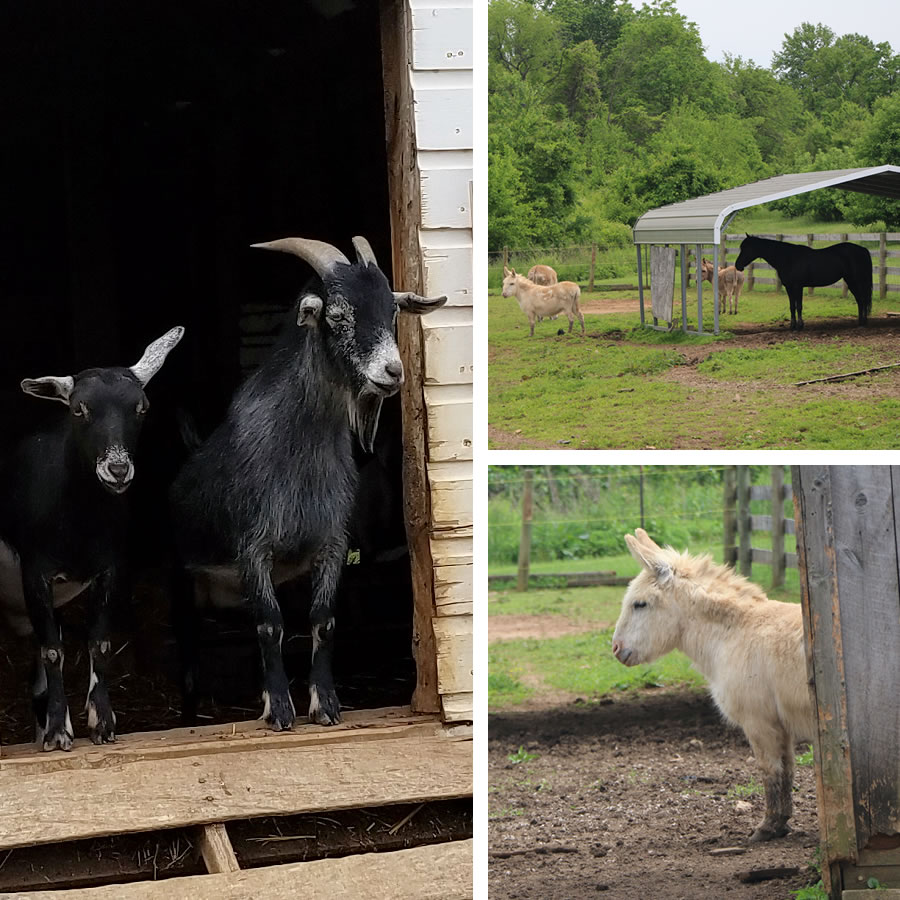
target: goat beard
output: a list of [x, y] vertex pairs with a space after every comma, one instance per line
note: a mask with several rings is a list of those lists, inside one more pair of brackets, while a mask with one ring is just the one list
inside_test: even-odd
[[374, 452], [374, 446], [384, 394], [382, 392], [364, 387], [350, 404], [350, 424], [364, 450], [368, 453]]

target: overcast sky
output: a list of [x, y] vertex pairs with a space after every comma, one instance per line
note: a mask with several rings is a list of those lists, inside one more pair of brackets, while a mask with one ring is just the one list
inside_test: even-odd
[[752, 60], [760, 66], [770, 67], [773, 53], [780, 50], [784, 37], [805, 21], [828, 25], [838, 36], [855, 32], [867, 36], [876, 43], [888, 41], [896, 54], [900, 51], [900, 4], [893, 0], [769, 0], [716, 0], [675, 0], [678, 10], [690, 20], [697, 23], [708, 58], [714, 61], [723, 61], [725, 51]]

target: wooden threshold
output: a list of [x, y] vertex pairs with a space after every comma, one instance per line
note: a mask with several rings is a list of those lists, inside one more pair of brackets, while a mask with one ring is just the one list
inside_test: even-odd
[[[464, 797], [472, 794], [472, 741], [446, 735], [434, 716], [375, 716], [369, 713], [338, 727], [302, 726], [287, 735], [225, 728], [188, 729], [181, 742], [172, 738], [172, 732], [128, 736], [112, 747], [77, 746], [71, 753], [23, 753], [21, 748], [10, 748], [0, 767], [0, 850], [95, 837], [226, 822], [230, 820]], [[209, 852], [216, 854], [215, 836], [211, 834]]]
[[472, 840], [464, 840], [383, 853], [369, 853], [340, 858], [288, 864], [217, 874], [173, 878], [160, 881], [110, 885], [92, 888], [0, 894], [0, 900], [137, 900], [249, 900], [254, 897], [269, 900], [318, 900], [323, 897], [360, 898], [367, 900], [467, 900], [473, 896]]

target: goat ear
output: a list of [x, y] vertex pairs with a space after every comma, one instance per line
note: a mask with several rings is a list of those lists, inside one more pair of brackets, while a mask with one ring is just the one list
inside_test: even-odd
[[320, 318], [323, 307], [323, 300], [317, 295], [309, 293], [303, 296], [300, 301], [298, 308], [297, 318], [296, 322], [298, 326], [315, 326]]
[[377, 431], [383, 399], [381, 395], [365, 391], [356, 397], [351, 399], [349, 405], [349, 412], [351, 428], [357, 436], [361, 446], [366, 453], [374, 453], [374, 442]]
[[73, 376], [46, 376], [34, 379], [25, 379], [21, 381], [20, 386], [24, 393], [43, 399], [54, 400], [69, 405], [69, 399], [75, 384]]
[[179, 342], [183, 337], [185, 329], [181, 326], [176, 326], [147, 346], [140, 360], [130, 369], [142, 386], [146, 386], [153, 376], [157, 373], [164, 363], [169, 353]]
[[426, 298], [411, 292], [394, 292], [395, 301], [399, 309], [419, 315], [423, 315], [441, 307], [446, 303], [448, 298], [445, 296], [434, 298]]

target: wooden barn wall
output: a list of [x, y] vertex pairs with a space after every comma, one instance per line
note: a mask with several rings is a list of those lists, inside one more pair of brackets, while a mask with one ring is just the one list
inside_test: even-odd
[[793, 481], [800, 517], [798, 540], [809, 666], [816, 703], [817, 727], [819, 820], [824, 848], [823, 871], [835, 897], [846, 863], [890, 864], [900, 880], [896, 837], [900, 830], [900, 757], [897, 752], [900, 729], [900, 534], [896, 528], [900, 509], [900, 467], [870, 466], [794, 466]]
[[409, 0], [410, 42], [409, 78], [414, 98], [414, 131], [421, 211], [418, 238], [426, 296], [448, 295], [447, 306], [421, 319], [423, 341], [427, 471], [431, 502], [430, 546], [434, 573], [434, 604], [433, 625], [436, 646], [438, 687], [445, 720], [463, 721], [472, 719], [472, 384], [473, 369], [472, 182], [473, 153], [472, 58], [473, 17], [471, 0]]

